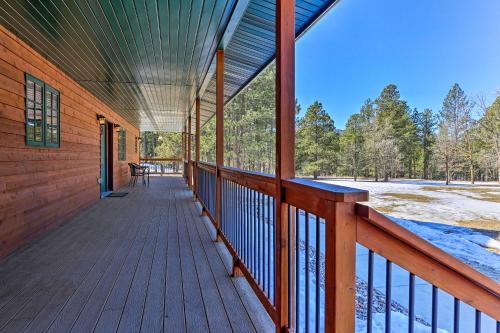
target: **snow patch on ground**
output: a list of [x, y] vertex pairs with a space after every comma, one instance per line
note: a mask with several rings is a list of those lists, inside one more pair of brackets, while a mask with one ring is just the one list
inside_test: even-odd
[[[392, 311], [391, 314], [391, 332], [408, 332], [408, 317], [401, 313]], [[372, 328], [372, 333], [385, 333], [385, 313], [376, 313], [373, 315]], [[414, 333], [431, 333], [432, 329], [430, 326], [424, 325], [418, 322], [415, 322], [414, 327]], [[356, 321], [356, 333], [361, 333], [367, 331], [367, 325], [366, 321]], [[448, 333], [448, 331], [443, 329], [438, 328], [437, 331], [439, 333]]]
[[478, 244], [479, 240], [485, 244], [488, 242], [498, 242], [486, 236], [478, 234], [467, 228], [460, 228], [465, 230], [461, 233], [450, 233], [450, 226], [431, 224], [425, 224], [414, 221], [399, 219], [389, 216], [395, 222], [448, 253], [473, 267], [484, 274], [500, 283], [500, 255], [486, 250], [485, 248]]
[[[500, 185], [493, 183], [478, 183], [473, 186], [464, 182], [455, 182], [447, 188], [458, 189], [449, 191], [440, 188], [446, 185], [440, 181], [418, 180], [392, 180], [388, 182], [360, 181], [355, 182], [351, 179], [319, 180], [326, 183], [368, 190], [370, 194], [370, 200], [367, 204], [377, 209], [390, 210], [389, 214], [398, 218], [413, 220], [433, 222], [443, 224], [457, 225], [461, 221], [476, 220], [480, 219], [497, 220], [500, 229], [500, 203], [481, 199], [479, 194], [472, 191], [475, 189], [489, 189], [494, 194], [500, 196]], [[385, 195], [387, 193], [423, 195], [430, 198], [432, 202], [420, 202], [415, 200], [398, 198]], [[471, 188], [471, 191], [463, 190], [463, 188]]]
[[[320, 180], [323, 182], [367, 190], [370, 192], [370, 201], [366, 204], [387, 214], [394, 221], [432, 243], [438, 247], [472, 266], [500, 283], [500, 242], [496, 239], [490, 237], [479, 231], [480, 224], [476, 230], [458, 225], [460, 221], [488, 220], [494, 224], [493, 234], [500, 235], [500, 204], [492, 201], [481, 200], [474, 191], [478, 189], [486, 189], [492, 193], [500, 195], [500, 186], [493, 183], [478, 183], [473, 186], [464, 182], [455, 182], [449, 188], [458, 188], [460, 191], [442, 189], [444, 183], [439, 181], [419, 180], [395, 180], [388, 182], [360, 181], [355, 182], [347, 179], [337, 179], [333, 180]], [[414, 199], [410, 195], [430, 197], [430, 201]], [[410, 194], [407, 200], [403, 197]], [[489, 252], [486, 248], [497, 252]], [[430, 190], [433, 186], [436, 190]]]

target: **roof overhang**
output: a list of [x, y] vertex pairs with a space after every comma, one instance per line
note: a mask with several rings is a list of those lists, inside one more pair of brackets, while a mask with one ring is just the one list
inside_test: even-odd
[[[214, 0], [210, 1], [188, 0], [163, 0], [139, 1], [128, 0], [106, 1], [51, 0], [47, 1], [26, 0], [22, 1], [4, 1], [0, 9], [0, 23], [14, 33], [134, 125], [143, 130], [181, 131], [188, 113], [192, 111], [196, 97], [201, 96], [201, 125], [209, 120], [215, 112], [215, 100], [214, 55], [218, 47], [225, 49], [225, 102], [229, 101], [275, 58], [275, 1], [263, 0]], [[331, 0], [296, 0], [296, 32], [297, 38], [336, 2]]]

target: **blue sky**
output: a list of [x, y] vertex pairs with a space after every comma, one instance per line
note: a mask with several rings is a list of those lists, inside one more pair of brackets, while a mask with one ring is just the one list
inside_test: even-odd
[[441, 107], [443, 98], [454, 82], [458, 82], [468, 95], [472, 97], [482, 94], [491, 102], [496, 92], [500, 92], [500, 0], [421, 0], [417, 1], [401, 0], [342, 0], [297, 42], [296, 47], [296, 94], [303, 111], [315, 100], [319, 100], [334, 119], [337, 127], [343, 128], [349, 115], [356, 113], [366, 98], [375, 99], [386, 84], [393, 83], [398, 86], [402, 99], [407, 100], [410, 106], [420, 109], [428, 107], [437, 112]]

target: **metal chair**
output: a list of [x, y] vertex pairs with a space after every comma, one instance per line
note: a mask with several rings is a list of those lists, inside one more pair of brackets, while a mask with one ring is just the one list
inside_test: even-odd
[[130, 187], [131, 185], [135, 186], [137, 180], [138, 174], [137, 174], [135, 165], [132, 163], [128, 163], [130, 170], [131, 177], [130, 178], [128, 186]]
[[[147, 185], [149, 187], [150, 180], [149, 179], [150, 172], [148, 167], [145, 167], [135, 163], [129, 163], [130, 168], [131, 172], [131, 177], [132, 185], [135, 186], [138, 177], [142, 175], [143, 185], [145, 185], [146, 187], [146, 174], [147, 176]], [[129, 185], [130, 187], [130, 183], [129, 181]]]

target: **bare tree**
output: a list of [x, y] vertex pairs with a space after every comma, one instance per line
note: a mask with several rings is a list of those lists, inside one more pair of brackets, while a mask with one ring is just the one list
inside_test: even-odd
[[484, 96], [478, 96], [478, 104], [481, 110], [481, 117], [479, 121], [480, 138], [485, 142], [485, 148], [492, 151], [496, 156], [497, 181], [500, 182], [500, 92], [494, 101], [489, 107]]

